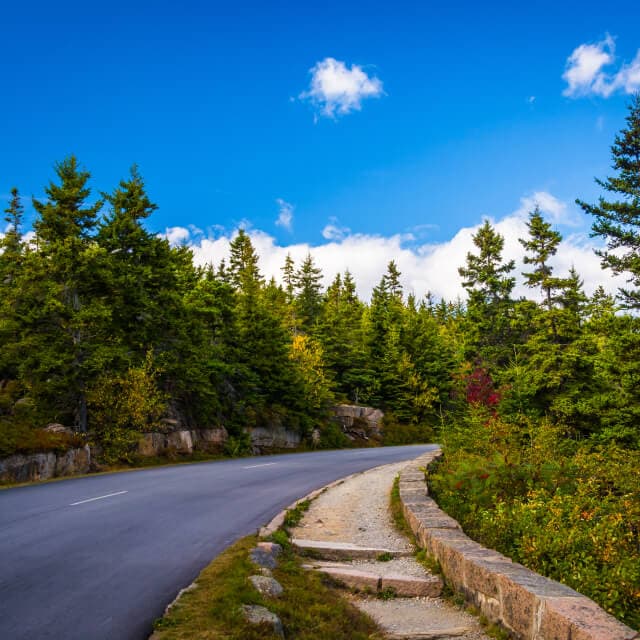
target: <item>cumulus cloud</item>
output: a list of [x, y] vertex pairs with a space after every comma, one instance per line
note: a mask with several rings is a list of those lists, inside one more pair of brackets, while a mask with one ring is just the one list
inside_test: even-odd
[[279, 212], [278, 217], [276, 220], [276, 225], [284, 228], [290, 231], [292, 228], [293, 217], [294, 207], [293, 205], [280, 198], [277, 198], [276, 202], [279, 208]]
[[640, 49], [632, 62], [623, 64], [616, 72], [608, 72], [604, 69], [615, 62], [615, 41], [608, 33], [603, 40], [594, 44], [582, 44], [575, 49], [567, 60], [565, 71], [562, 77], [568, 84], [562, 94], [569, 97], [578, 97], [592, 95], [597, 95], [607, 98], [615, 92], [620, 91], [629, 94], [640, 90]]
[[537, 206], [545, 215], [546, 219], [556, 225], [577, 226], [580, 224], [580, 220], [574, 211], [571, 211], [567, 205], [548, 192], [544, 191], [537, 191], [529, 195], [525, 196], [520, 199], [520, 206], [512, 215], [527, 218], [529, 213], [533, 211]]
[[309, 89], [301, 93], [298, 97], [311, 103], [319, 115], [332, 118], [360, 110], [363, 99], [383, 96], [383, 84], [377, 77], [368, 75], [360, 66], [353, 64], [350, 69], [343, 61], [328, 57], [316, 63], [310, 70], [311, 78]]
[[188, 228], [177, 226], [173, 227], [167, 227], [164, 233], [160, 234], [167, 239], [172, 246], [180, 245], [192, 240], [195, 235], [192, 228]]
[[[303, 242], [281, 247], [274, 237], [260, 230], [248, 229], [248, 233], [260, 258], [260, 268], [264, 276], [280, 281], [282, 267], [288, 252], [299, 265], [309, 252], [323, 272], [326, 287], [335, 275], [348, 269], [356, 280], [359, 295], [364, 299], [369, 300], [373, 288], [380, 280], [389, 261], [394, 260], [402, 274], [402, 283], [405, 291], [421, 298], [429, 291], [438, 298], [450, 300], [466, 297], [457, 268], [464, 265], [467, 253], [476, 251], [472, 238], [482, 223], [460, 229], [452, 238], [443, 242], [416, 244], [410, 234], [397, 234], [389, 236], [355, 233], [340, 227], [335, 219], [326, 227], [334, 227], [339, 232], [327, 231], [325, 243], [315, 246]], [[547, 192], [536, 192], [522, 198], [518, 207], [510, 213], [490, 222], [505, 239], [504, 260], [515, 259], [517, 281], [515, 295], [539, 300], [539, 292], [525, 287], [521, 273], [530, 269], [522, 263], [523, 249], [518, 240], [527, 236], [527, 214], [537, 202], [546, 219], [557, 225], [566, 226], [566, 220], [574, 222], [567, 205]], [[612, 293], [625, 284], [623, 277], [613, 278], [609, 272], [601, 269], [600, 260], [594, 253], [594, 240], [589, 237], [588, 231], [574, 229], [562, 242], [552, 262], [558, 276], [565, 275], [573, 265], [584, 280], [585, 290], [590, 295], [599, 284]], [[224, 233], [214, 237], [190, 237], [190, 229], [174, 227], [172, 236], [183, 240], [187, 237], [197, 265], [218, 264], [223, 258], [228, 262], [230, 241], [237, 232]]]

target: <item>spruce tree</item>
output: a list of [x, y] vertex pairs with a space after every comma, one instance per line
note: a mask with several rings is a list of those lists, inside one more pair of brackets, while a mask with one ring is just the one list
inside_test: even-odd
[[469, 293], [466, 318], [468, 332], [467, 358], [491, 366], [504, 363], [511, 355], [511, 340], [510, 319], [512, 307], [511, 293], [515, 284], [515, 278], [509, 275], [515, 267], [515, 261], [502, 262], [502, 253], [504, 246], [504, 239], [486, 219], [483, 224], [473, 237], [473, 241], [478, 250], [478, 254], [469, 252], [466, 257], [466, 266], [458, 268], [459, 273], [463, 278], [463, 286]]
[[322, 299], [321, 291], [322, 287], [322, 272], [320, 268], [316, 267], [312, 256], [309, 252], [305, 259], [295, 274], [294, 278], [294, 282], [297, 294], [296, 293], [295, 305], [301, 328], [307, 333], [312, 332], [318, 319], [321, 307]]
[[595, 217], [592, 227], [593, 235], [603, 237], [607, 243], [607, 249], [595, 251], [601, 257], [602, 267], [611, 269], [614, 274], [625, 274], [632, 287], [620, 289], [621, 298], [627, 308], [640, 308], [640, 92], [633, 97], [629, 107], [629, 113], [626, 119], [627, 125], [616, 137], [611, 150], [613, 161], [612, 167], [618, 174], [613, 177], [609, 177], [604, 180], [596, 179], [597, 184], [616, 198], [610, 200], [600, 197], [597, 204], [589, 204], [581, 200], [576, 201], [585, 212]]

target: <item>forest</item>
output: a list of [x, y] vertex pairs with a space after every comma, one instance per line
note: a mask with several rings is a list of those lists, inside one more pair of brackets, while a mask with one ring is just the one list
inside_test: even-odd
[[[471, 535], [534, 569], [578, 589], [633, 627], [640, 626], [640, 257], [640, 95], [630, 103], [627, 121], [611, 147], [614, 176], [597, 181], [605, 194], [594, 204], [578, 201], [605, 247], [599, 253], [603, 267], [626, 277], [629, 286], [613, 297], [600, 288], [587, 297], [579, 272], [556, 273], [551, 265], [562, 238], [536, 207], [528, 216], [528, 236], [520, 239], [531, 298], [514, 298], [515, 264], [502, 258], [504, 240], [486, 220], [473, 237], [475, 249], [458, 269], [468, 298], [454, 301], [405, 295], [396, 263], [389, 262], [368, 303], [358, 298], [351, 273], [341, 273], [324, 289], [323, 276], [310, 254], [298, 265], [288, 256], [279, 282], [263, 278], [249, 235], [241, 229], [231, 241], [229, 261], [196, 268], [189, 247], [175, 247], [148, 229], [148, 220], [156, 208], [135, 165], [111, 193], [92, 194], [89, 174], [72, 155], [55, 165], [56, 179], [46, 187], [46, 199], [32, 201], [37, 215], [32, 234], [24, 234], [22, 197], [15, 187], [6, 212], [7, 229], [0, 242], [0, 455], [58, 448], [77, 440], [99, 444], [106, 462], [132, 461], [140, 433], [165, 428], [168, 416], [193, 429], [225, 425], [238, 452], [248, 445], [242, 427], [283, 425], [309, 438], [314, 427], [320, 430], [320, 447], [348, 446], [343, 433], [327, 418], [330, 405], [343, 401], [379, 407], [385, 411], [385, 444], [441, 441], [446, 456], [432, 479], [437, 499]], [[75, 428], [73, 437], [46, 432], [41, 428], [54, 421]]]

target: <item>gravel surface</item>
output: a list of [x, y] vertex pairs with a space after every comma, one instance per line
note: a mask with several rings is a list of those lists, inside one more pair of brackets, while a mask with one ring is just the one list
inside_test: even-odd
[[353, 604], [368, 614], [389, 633], [400, 634], [437, 633], [439, 638], [456, 637], [465, 640], [490, 640], [483, 632], [477, 619], [469, 614], [451, 606], [439, 599], [425, 598], [397, 598], [390, 600], [351, 598]]
[[[297, 527], [291, 531], [292, 537], [302, 540], [353, 544], [364, 547], [384, 548], [395, 551], [412, 551], [413, 547], [403, 534], [397, 531], [390, 515], [390, 493], [395, 477], [407, 463], [403, 462], [382, 466], [351, 477], [321, 494], [315, 499]], [[438, 598], [396, 598], [385, 600], [351, 595], [352, 602], [371, 616], [390, 637], [436, 637], [442, 640], [453, 638], [461, 640], [488, 640], [476, 618]], [[309, 566], [351, 567], [382, 576], [391, 574], [412, 577], [424, 577], [430, 573], [412, 557], [400, 557], [388, 561], [354, 560], [347, 562], [311, 562]]]
[[292, 532], [292, 537], [305, 540], [350, 542], [359, 546], [385, 548], [396, 551], [411, 551], [412, 547], [405, 537], [397, 531], [391, 519], [389, 511], [390, 492], [395, 478], [406, 462], [382, 466], [357, 475], [323, 493], [314, 501], [298, 526]]

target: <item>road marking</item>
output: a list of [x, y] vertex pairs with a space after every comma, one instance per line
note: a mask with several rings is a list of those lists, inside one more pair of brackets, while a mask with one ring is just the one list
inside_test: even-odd
[[70, 504], [69, 506], [74, 506], [111, 497], [128, 493], [128, 491], [121, 491], [117, 492], [83, 500], [76, 502]]
[[278, 464], [278, 463], [273, 462], [271, 463], [267, 463], [255, 465], [248, 466], [244, 466], [243, 469], [249, 469], [261, 467], [270, 466]]

